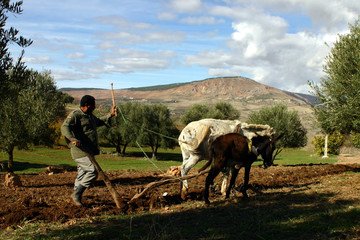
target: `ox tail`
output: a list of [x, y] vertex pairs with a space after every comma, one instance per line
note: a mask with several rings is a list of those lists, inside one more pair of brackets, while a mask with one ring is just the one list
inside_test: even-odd
[[212, 148], [211, 148], [209, 154], [209, 159], [207, 163], [202, 167], [198, 170], [198, 172], [202, 172], [203, 171], [210, 166], [213, 160], [214, 153], [214, 149]]

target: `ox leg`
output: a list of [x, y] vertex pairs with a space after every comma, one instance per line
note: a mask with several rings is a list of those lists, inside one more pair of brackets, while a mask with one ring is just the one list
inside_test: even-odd
[[246, 192], [248, 188], [249, 179], [249, 175], [251, 167], [251, 165], [249, 166], [245, 166], [245, 170], [244, 183], [240, 190], [243, 194], [244, 197], [247, 198], [248, 198], [248, 196]]
[[219, 174], [220, 170], [221, 169], [215, 168], [211, 168], [206, 179], [204, 192], [203, 195], [206, 206], [210, 204], [208, 197], [209, 199], [209, 188], [213, 183], [213, 181], [218, 174]]
[[229, 175], [230, 171], [231, 170], [227, 167], [226, 167], [224, 172], [223, 173], [223, 179], [221, 187], [221, 193], [224, 197], [226, 194], [227, 188]]
[[226, 199], [229, 198], [231, 190], [236, 180], [237, 176], [239, 172], [239, 169], [237, 169], [233, 167], [231, 169], [231, 176], [230, 183], [226, 191], [226, 195], [225, 197]]
[[[196, 164], [200, 159], [200, 157], [199, 156], [189, 155], [191, 156], [187, 159], [185, 161], [185, 158], [181, 167], [181, 177], [182, 177], [186, 176], [190, 169], [196, 165]], [[186, 198], [186, 197], [188, 190], [188, 184], [187, 180], [183, 180], [180, 185], [180, 191], [181, 197], [184, 201]]]

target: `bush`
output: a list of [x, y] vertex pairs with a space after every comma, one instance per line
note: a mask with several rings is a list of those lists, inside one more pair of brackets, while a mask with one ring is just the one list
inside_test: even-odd
[[[338, 154], [338, 152], [340, 148], [343, 144], [344, 142], [344, 138], [339, 132], [335, 131], [334, 133], [328, 135], [328, 153], [331, 154]], [[322, 155], [324, 154], [325, 136], [315, 136], [313, 141], [312, 143], [315, 147], [315, 151], [318, 155]]]
[[352, 145], [357, 148], [360, 148], [360, 133], [353, 133], [351, 137]]
[[192, 105], [192, 107], [185, 112], [181, 119], [181, 122], [186, 125], [190, 123], [190, 122], [197, 121], [201, 119], [208, 118], [234, 120], [239, 118], [240, 116], [240, 112], [233, 107], [230, 103], [224, 102], [217, 102], [214, 106], [210, 107], [208, 105], [204, 104], [196, 104]]

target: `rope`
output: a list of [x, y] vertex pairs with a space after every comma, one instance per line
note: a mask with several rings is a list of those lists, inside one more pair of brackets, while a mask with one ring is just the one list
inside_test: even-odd
[[121, 109], [119, 106], [118, 108], [121, 114], [122, 118], [127, 125], [129, 121], [130, 123], [135, 125], [136, 126], [145, 130], [152, 133], [169, 139], [176, 141], [177, 141], [179, 140], [170, 136], [165, 135], [154, 131], [146, 128], [137, 124], [134, 122], [126, 118], [121, 110]]

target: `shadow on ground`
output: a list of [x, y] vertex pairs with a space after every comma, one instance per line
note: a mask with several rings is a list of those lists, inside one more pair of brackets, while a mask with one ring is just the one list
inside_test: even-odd
[[147, 214], [134, 217], [127, 217], [121, 216], [98, 220], [94, 222], [71, 226], [67, 229], [51, 231], [33, 236], [34, 239], [40, 239], [44, 237], [59, 237], [63, 239], [352, 239], [360, 236], [360, 209], [352, 207], [356, 202], [345, 200], [333, 200], [334, 194], [306, 194], [300, 191], [295, 193], [278, 193], [264, 194], [248, 200], [233, 201], [229, 202], [219, 201], [206, 208], [199, 202], [200, 207], [193, 209], [175, 212]]

